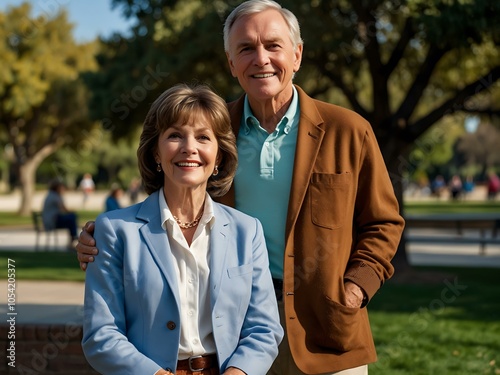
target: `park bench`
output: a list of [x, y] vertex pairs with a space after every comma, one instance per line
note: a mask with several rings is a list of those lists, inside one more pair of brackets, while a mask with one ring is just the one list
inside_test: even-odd
[[57, 247], [57, 233], [58, 229], [54, 229], [48, 230], [45, 227], [43, 223], [42, 216], [41, 212], [33, 211], [32, 213], [32, 217], [35, 233], [36, 231], [36, 240], [35, 251], [38, 251], [40, 244], [40, 236], [45, 233], [46, 239], [45, 250], [48, 250], [50, 245], [50, 237], [52, 236], [54, 240], [54, 246]]
[[[487, 244], [500, 244], [500, 237], [497, 235], [500, 230], [500, 213], [448, 213], [446, 214], [409, 214], [405, 216], [406, 228], [411, 231], [406, 237], [406, 241], [412, 243], [435, 243], [466, 244], [479, 244], [480, 248], [480, 255], [485, 255], [486, 247]], [[435, 229], [450, 229], [453, 231], [436, 231], [437, 235], [428, 232]], [[412, 229], [426, 229], [429, 230], [420, 232]], [[475, 230], [474, 234], [470, 230]]]

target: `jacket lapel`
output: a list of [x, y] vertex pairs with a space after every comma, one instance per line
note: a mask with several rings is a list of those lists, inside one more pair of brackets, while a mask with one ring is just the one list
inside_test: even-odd
[[178, 306], [180, 306], [179, 289], [176, 276], [173, 257], [165, 230], [161, 227], [161, 219], [158, 201], [158, 192], [155, 192], [146, 199], [137, 213], [137, 218], [146, 222], [140, 229], [140, 231], [146, 243], [148, 248], [158, 267], [166, 279], [169, 286], [175, 297]]
[[226, 268], [226, 259], [228, 243], [228, 239], [230, 235], [230, 221], [226, 212], [221, 209], [219, 205], [215, 202], [214, 207], [215, 222], [211, 231], [210, 248], [210, 279], [211, 301], [211, 307], [213, 308], [220, 291], [223, 273]]
[[321, 127], [323, 120], [316, 108], [313, 99], [306, 95], [304, 91], [299, 87], [295, 86], [299, 95], [300, 115], [293, 171], [292, 182], [289, 201], [286, 228], [286, 237], [288, 238], [291, 229], [294, 225], [296, 221], [306, 193], [320, 147], [324, 135], [324, 131]]

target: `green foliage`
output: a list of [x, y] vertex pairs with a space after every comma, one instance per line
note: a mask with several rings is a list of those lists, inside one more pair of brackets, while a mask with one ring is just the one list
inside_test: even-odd
[[64, 9], [50, 17], [43, 15], [36, 17], [31, 16], [31, 7], [27, 2], [17, 7], [9, 7], [6, 13], [0, 13], [0, 59], [2, 63], [2, 71], [0, 75], [0, 133], [5, 134], [9, 146], [13, 152], [11, 161], [16, 182], [22, 189], [21, 213], [28, 214], [31, 208], [31, 197], [35, 182], [35, 173], [41, 162], [64, 145], [71, 147], [86, 138], [86, 134], [96, 125], [90, 121], [88, 114], [89, 93], [81, 78], [82, 72], [94, 70], [97, 66], [94, 57], [96, 45], [92, 43], [81, 45], [76, 44], [72, 36], [72, 26]]
[[413, 14], [417, 15], [415, 18], [421, 23], [423, 31], [427, 40], [433, 42], [447, 44], [457, 47], [467, 47], [472, 43], [481, 43], [484, 39], [486, 34], [492, 35], [500, 43], [500, 27], [495, 16], [490, 16], [500, 13], [500, 5], [497, 1], [485, 0], [440, 0], [436, 1], [422, 0], [409, 0], [408, 6]]
[[102, 42], [101, 52], [98, 58], [100, 68], [98, 72], [86, 75], [85, 79], [93, 93], [91, 105], [93, 118], [102, 121], [104, 127], [120, 137], [128, 135], [140, 126], [152, 102], [167, 88], [179, 82], [187, 82], [202, 81], [211, 85], [222, 95], [226, 96], [238, 90], [236, 82], [231, 82], [222, 43], [222, 22], [218, 6], [219, 2], [206, 2], [198, 0], [181, 1], [166, 1], [145, 2], [139, 1], [113, 1], [123, 8], [125, 13], [139, 18], [139, 25], [133, 30], [133, 36], [129, 38], [117, 36]]
[[[2, 99], [0, 110], [2, 122], [22, 118], [28, 122], [37, 115], [37, 110], [45, 103], [63, 109], [66, 116], [69, 114], [68, 109], [77, 110], [75, 107], [65, 108], [65, 102], [60, 98], [69, 99], [73, 96], [77, 100], [81, 94], [75, 91], [74, 84], [78, 82], [79, 71], [95, 69], [95, 63], [85, 55], [92, 54], [92, 45], [77, 46], [72, 38], [71, 26], [64, 11], [52, 18], [47, 19], [44, 15], [37, 18], [30, 17], [31, 7], [27, 2], [16, 8], [12, 8], [5, 14], [0, 14], [0, 41], [0, 56], [4, 63], [0, 79], [0, 95]], [[49, 125], [57, 115], [48, 111], [43, 113]]]
[[409, 162], [408, 169], [409, 177], [414, 179], [431, 177], [426, 174], [440, 168], [450, 162], [454, 155], [454, 144], [465, 132], [462, 119], [456, 115], [450, 116], [433, 127], [416, 141], [413, 145], [412, 150], [408, 158]]
[[[500, 77], [500, 57], [498, 51], [500, 24], [500, 3], [493, 0], [470, 1], [466, 0], [415, 0], [397, 1], [383, 0], [359, 2], [314, 0], [305, 2], [282, 0], [281, 4], [298, 16], [305, 44], [302, 67], [295, 80], [314, 97], [351, 107], [371, 122], [390, 168], [397, 169], [400, 155], [407, 156], [412, 144], [433, 125], [454, 112], [497, 113], [500, 109], [493, 99], [500, 91], [495, 83]], [[126, 134], [140, 124], [150, 102], [167, 87], [175, 82], [198, 80], [210, 83], [224, 97], [230, 101], [242, 92], [237, 83], [230, 75], [222, 46], [222, 28], [224, 19], [240, 1], [218, 1], [208, 2], [201, 0], [144, 2], [139, 0], [113, 0], [113, 4], [138, 22], [133, 38], [117, 38], [107, 41], [100, 60], [101, 70], [91, 80], [91, 85], [98, 93], [95, 99], [97, 117], [106, 118], [118, 136]], [[151, 69], [163, 72], [162, 81], [146, 91], [144, 81]], [[123, 68], [128, 74], [119, 74], [119, 84], [112, 76]], [[494, 88], [489, 95], [480, 94], [490, 87]]]
[[39, 180], [51, 178], [58, 176], [66, 176], [66, 181], [70, 187], [76, 187], [78, 180], [83, 174], [88, 172], [95, 176], [101, 175], [97, 183], [105, 184], [106, 188], [111, 183], [116, 182], [126, 186], [134, 178], [139, 176], [136, 153], [140, 136], [137, 131], [128, 138], [118, 138], [110, 131], [100, 128], [96, 128], [87, 133], [87, 137], [73, 147], [64, 147], [46, 160], [39, 168]]

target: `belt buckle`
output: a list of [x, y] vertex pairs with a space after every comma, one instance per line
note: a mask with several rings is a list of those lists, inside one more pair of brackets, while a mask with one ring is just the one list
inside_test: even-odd
[[196, 359], [204, 357], [201, 355], [195, 355], [197, 356], [192, 356], [188, 358], [188, 360], [189, 370], [193, 372], [202, 371], [206, 368], [193, 368], [192, 365], [192, 361]]

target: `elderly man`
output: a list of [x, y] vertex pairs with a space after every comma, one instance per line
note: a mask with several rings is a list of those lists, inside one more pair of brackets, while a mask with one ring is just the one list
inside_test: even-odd
[[[232, 75], [237, 78], [246, 95], [229, 105], [233, 130], [237, 136], [239, 167], [233, 186], [221, 201], [258, 218], [263, 224], [281, 315], [281, 322], [286, 331], [279, 355], [268, 374], [326, 374], [359, 375], [368, 373], [367, 364], [377, 360], [366, 305], [381, 286], [394, 272], [390, 262], [396, 251], [404, 225], [387, 171], [370, 124], [352, 111], [310, 98], [302, 89], [292, 83], [293, 76], [300, 69], [303, 47], [298, 21], [292, 13], [271, 0], [249, 0], [241, 4], [228, 16], [224, 28], [224, 45]], [[77, 246], [82, 267], [98, 253], [88, 232], [84, 231]]]

